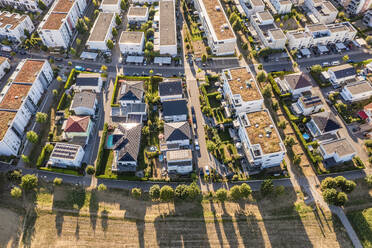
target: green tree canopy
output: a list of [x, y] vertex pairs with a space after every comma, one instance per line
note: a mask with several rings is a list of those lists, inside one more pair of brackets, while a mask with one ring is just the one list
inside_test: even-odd
[[165, 202], [167, 202], [173, 200], [174, 196], [174, 192], [173, 188], [167, 185], [165, 185], [161, 188], [160, 193], [160, 199]]
[[150, 187], [149, 194], [151, 199], [156, 200], [160, 198], [160, 186], [158, 185], [154, 185]]
[[26, 137], [30, 142], [35, 144], [36, 143], [37, 143], [39, 138], [37, 133], [33, 131], [28, 131], [26, 135]]
[[227, 190], [223, 188], [221, 188], [216, 191], [216, 196], [219, 201], [222, 202], [226, 201], [228, 194]]
[[263, 181], [261, 185], [260, 190], [261, 194], [264, 196], [271, 194], [274, 190], [274, 185], [272, 180], [271, 179], [267, 179]]
[[33, 174], [26, 174], [28, 175], [24, 175], [21, 179], [21, 183], [20, 185], [23, 190], [27, 191], [31, 191], [36, 189], [38, 185], [38, 178]]

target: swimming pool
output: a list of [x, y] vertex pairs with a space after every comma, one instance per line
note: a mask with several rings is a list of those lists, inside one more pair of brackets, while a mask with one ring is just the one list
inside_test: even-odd
[[302, 135], [305, 140], [311, 139], [310, 138], [310, 136], [306, 133], [305, 133]]
[[110, 149], [114, 146], [113, 141], [113, 135], [109, 135], [107, 139], [107, 141], [106, 145], [107, 149]]

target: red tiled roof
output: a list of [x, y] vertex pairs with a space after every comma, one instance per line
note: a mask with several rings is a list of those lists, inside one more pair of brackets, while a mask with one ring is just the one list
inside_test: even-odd
[[364, 106], [364, 110], [372, 110], [372, 103], [367, 104], [369, 105]]
[[358, 114], [363, 120], [367, 119], [368, 118], [367, 114], [363, 111], [359, 111]]
[[90, 117], [88, 116], [70, 116], [67, 121], [66, 127], [65, 128], [65, 132], [86, 132], [88, 128], [90, 120]]

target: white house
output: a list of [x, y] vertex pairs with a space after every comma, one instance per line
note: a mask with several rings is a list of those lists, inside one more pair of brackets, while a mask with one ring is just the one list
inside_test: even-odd
[[224, 70], [222, 74], [223, 82], [224, 82], [223, 87], [224, 95], [228, 100], [232, 108], [236, 110], [237, 113], [248, 112], [252, 112], [261, 110], [263, 106], [263, 98], [259, 89], [256, 83], [255, 78], [250, 71], [249, 67], [241, 67], [237, 68], [233, 68]]
[[158, 86], [158, 93], [160, 97], [160, 101], [163, 102], [169, 100], [178, 100], [183, 98], [183, 94], [182, 81], [180, 80], [176, 81], [172, 81], [160, 82]]
[[23, 32], [27, 31], [31, 34], [34, 30], [35, 28], [32, 22], [32, 21], [28, 15], [21, 15], [17, 13], [12, 13], [5, 11], [4, 12], [0, 12], [0, 38], [3, 39], [8, 39], [12, 41], [21, 42], [21, 39], [26, 38], [26, 36]]
[[301, 72], [290, 74], [284, 75], [283, 79], [279, 77], [274, 79], [277, 82], [283, 93], [291, 93], [294, 98], [298, 97], [303, 93], [311, 90], [312, 86], [311, 80], [307, 74], [302, 72]]
[[306, 6], [311, 12], [319, 21], [320, 23], [327, 24], [334, 23], [336, 19], [338, 12], [337, 8], [329, 1], [325, 0], [305, 0], [305, 2], [304, 2]]
[[185, 99], [180, 99], [182, 100], [170, 100], [162, 102], [162, 104], [163, 112], [162, 112], [164, 120], [167, 122], [179, 122], [186, 121], [187, 119], [188, 110], [187, 107], [187, 103]]
[[242, 7], [247, 17], [250, 18], [251, 15], [257, 13], [255, 12], [259, 12], [264, 11], [265, 7], [265, 5], [262, 0], [239, 0]]
[[107, 41], [112, 39], [113, 35], [112, 34], [112, 30], [115, 26], [115, 13], [104, 12], [100, 12], [95, 22], [87, 42], [86, 45], [89, 49], [96, 50], [105, 51], [109, 50], [107, 46]]
[[80, 145], [78, 145], [67, 143], [63, 143], [57, 142], [59, 143], [56, 143], [52, 152], [50, 156], [48, 164], [54, 167], [60, 167], [64, 168], [69, 167], [77, 168], [81, 167], [81, 164], [85, 153], [83, 149]]
[[356, 152], [352, 145], [345, 138], [343, 139], [339, 139], [323, 142], [320, 143], [318, 150], [325, 161], [326, 164], [333, 165], [349, 161], [353, 160], [352, 159], [356, 154]]
[[168, 54], [172, 56], [177, 56], [177, 39], [176, 24], [175, 7], [174, 0], [161, 0], [159, 3], [159, 20], [157, 32], [155, 32], [154, 50], [159, 50], [160, 54], [164, 55]]
[[123, 31], [121, 34], [119, 42], [120, 52], [123, 54], [141, 54], [143, 53], [144, 45], [144, 32], [127, 31]]
[[270, 1], [277, 12], [277, 14], [286, 14], [291, 12], [292, 4], [293, 3], [289, 0], [270, 0]]
[[236, 37], [227, 17], [221, 5], [219, 0], [196, 0], [193, 1], [199, 15], [202, 24], [204, 28], [205, 36], [208, 40], [208, 44], [212, 51], [212, 53], [218, 56], [229, 55], [234, 54], [236, 45]]
[[267, 109], [264, 109], [256, 112], [246, 113], [240, 113], [238, 119], [240, 126], [238, 132], [241, 141], [243, 145], [243, 149], [247, 159], [252, 166], [262, 169], [279, 166], [284, 158], [286, 150], [284, 145], [273, 121]]
[[104, 12], [110, 12], [120, 14], [121, 10], [120, 4], [121, 2], [121, 0], [103, 0], [101, 4], [100, 9]]
[[193, 171], [192, 156], [192, 152], [189, 148], [184, 150], [179, 150], [167, 151], [166, 154], [167, 165], [168, 169], [168, 173], [172, 173], [185, 174], [191, 173]]
[[149, 13], [148, 8], [146, 7], [133, 6], [129, 8], [127, 16], [127, 19], [129, 23], [142, 22], [147, 22]]
[[167, 150], [172, 150], [179, 149], [182, 147], [186, 147], [190, 145], [191, 135], [191, 131], [190, 126], [188, 122], [171, 122], [169, 123], [165, 123], [164, 126], [164, 137], [161, 143], [161, 149], [162, 151]]
[[63, 134], [64, 138], [71, 140], [72, 140], [78, 137], [80, 138], [81, 137], [85, 139], [85, 143], [87, 144], [94, 124], [93, 123], [90, 118], [90, 116], [80, 116], [70, 115], [67, 120], [63, 123], [62, 128], [64, 130]]
[[73, 86], [74, 90], [79, 92], [80, 91], [92, 91], [96, 93], [100, 93], [102, 88], [103, 83], [101, 74], [97, 73], [81, 73], [76, 76], [75, 84]]
[[82, 17], [87, 4], [86, 0], [56, 0], [52, 6], [39, 25], [38, 29], [38, 33], [44, 45], [48, 47], [58, 47], [67, 48], [73, 35], [78, 19]]
[[[37, 0], [0, 0], [0, 6], [5, 7], [10, 6], [15, 9], [23, 11], [40, 12], [42, 12], [40, 8], [39, 7], [39, 1]], [[52, 0], [44, 0], [43, 3], [47, 6], [48, 6], [54, 1]]]
[[266, 11], [258, 12], [251, 16], [250, 20], [252, 25], [256, 31], [258, 35], [264, 46], [274, 49], [284, 49], [286, 42], [287, 38], [281, 29], [277, 27], [272, 16], [269, 11], [265, 10]]
[[327, 72], [329, 76], [329, 79], [332, 84], [335, 88], [340, 86], [348, 81], [353, 80], [354, 80], [356, 76], [356, 72], [355, 68], [351, 65], [347, 63], [338, 66], [332, 67], [329, 68]]
[[0, 55], [0, 79], [5, 75], [10, 68], [11, 67], [9, 61], [6, 57], [1, 57]]
[[345, 101], [348, 102], [355, 102], [368, 99], [372, 96], [372, 88], [371, 84], [367, 81], [361, 81], [344, 86], [340, 94]]
[[71, 105], [70, 110], [74, 112], [76, 116], [77, 115], [92, 116], [94, 115], [96, 110], [97, 104], [96, 94], [94, 92], [88, 91], [83, 91], [81, 92], [76, 92], [74, 95]]
[[311, 115], [311, 119], [310, 121], [306, 123], [306, 126], [314, 138], [327, 134], [336, 134], [337, 132], [341, 127], [341, 126], [335, 115], [331, 112], [329, 111], [326, 111], [322, 112]]
[[316, 95], [306, 94], [301, 96], [300, 96], [296, 102], [292, 104], [292, 109], [297, 115], [301, 115], [308, 116], [315, 113], [319, 112], [322, 108], [323, 107], [323, 103], [320, 97]]

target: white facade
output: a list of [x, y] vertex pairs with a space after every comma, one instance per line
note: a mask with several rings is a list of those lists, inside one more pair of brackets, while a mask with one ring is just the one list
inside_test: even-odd
[[[11, 155], [16, 156], [18, 153], [22, 140], [22, 136], [17, 134], [12, 128], [12, 123], [11, 123], [0, 141], [0, 155], [11, 156]], [[4, 114], [1, 111], [0, 112], [0, 114]]]
[[148, 18], [149, 12], [147, 7], [140, 7], [134, 6], [129, 8], [127, 16], [127, 19], [129, 23], [134, 22], [147, 22]]
[[140, 32], [122, 31], [119, 43], [120, 52], [123, 54], [141, 54], [143, 53], [144, 45], [144, 32]]
[[24, 33], [25, 29], [26, 30], [31, 34], [34, 30], [35, 28], [29, 16], [27, 15], [21, 15], [16, 13], [2, 12], [0, 14], [0, 38], [6, 38], [13, 41], [21, 42], [21, 38], [22, 39], [26, 37]]
[[205, 36], [208, 40], [208, 44], [214, 54], [218, 56], [230, 55], [235, 53], [236, 41], [236, 37], [231, 26], [227, 17], [219, 1], [220, 0], [195, 0], [194, 3], [195, 7], [199, 13], [199, 16], [205, 32]]
[[157, 28], [154, 37], [155, 37], [154, 42], [154, 50], [159, 51], [161, 55], [166, 55], [177, 56], [177, 35], [176, 26], [175, 5], [174, 0], [161, 0], [159, 3], [159, 20], [157, 24]]
[[120, 3], [122, 1], [118, 0], [103, 0], [101, 4], [100, 9], [104, 12], [108, 12], [120, 14], [121, 10]]
[[296, 114], [301, 115], [308, 116], [314, 113], [316, 113], [320, 111], [322, 109], [323, 105], [322, 101], [321, 100], [318, 96], [312, 97], [305, 97], [301, 96], [297, 101], [297, 102], [292, 104], [292, 108]]
[[6, 74], [7, 70], [11, 69], [10, 68], [10, 64], [8, 59], [4, 57], [0, 57], [0, 79]]
[[329, 68], [327, 72], [328, 73], [330, 82], [336, 87], [340, 86], [341, 85], [347, 81], [354, 79], [356, 77], [355, 70], [349, 64], [341, 65], [342, 66], [350, 66], [351, 69], [349, 70], [354, 70], [354, 73], [350, 73], [346, 74], [346, 73], [340, 76], [339, 74], [339, 77], [337, 71], [333, 71], [335, 70], [333, 69], [341, 66], [334, 67]]
[[100, 12], [95, 22], [90, 35], [86, 44], [86, 46], [90, 49], [96, 50], [105, 51], [109, 50], [106, 45], [108, 40], [112, 39], [113, 35], [112, 34], [112, 30], [115, 26], [115, 15], [114, 13], [110, 13]]
[[166, 154], [168, 173], [177, 172], [175, 173], [182, 174], [186, 174], [191, 173], [193, 169], [191, 168], [193, 167], [192, 162], [192, 154], [191, 150], [187, 149], [189, 150], [183, 150], [167, 151]]
[[277, 14], [286, 14], [291, 12], [292, 4], [293, 3], [289, 0], [270, 0], [270, 1], [274, 7], [277, 12]]
[[181, 115], [170, 115], [164, 116], [164, 120], [167, 122], [179, 122], [186, 121], [187, 119], [187, 114], [183, 114]]
[[250, 112], [258, 111], [262, 109], [263, 105], [263, 98], [249, 67], [243, 67], [241, 68], [235, 68], [227, 69], [223, 71], [222, 76], [224, 82], [223, 87], [225, 98], [228, 98], [229, 102], [233, 109], [235, 109], [237, 113]]
[[319, 21], [320, 23], [327, 24], [334, 23], [336, 19], [338, 12], [338, 11], [333, 5], [330, 1], [318, 0], [305, 0], [305, 4], [315, 16]]
[[368, 27], [372, 27], [372, 10], [367, 11], [364, 15], [363, 20], [363, 24], [367, 26]]
[[78, 79], [76, 80], [80, 80], [80, 77], [82, 80], [86, 81], [93, 80], [91, 81], [95, 83], [90, 84], [88, 83], [86, 84], [82, 82], [83, 83], [80, 83], [73, 85], [74, 91], [79, 91], [77, 92], [86, 91], [92, 91], [96, 93], [100, 93], [102, 89], [103, 82], [101, 74], [97, 73], [80, 73], [77, 77]]
[[56, 167], [73, 167], [78, 168], [80, 167], [85, 153], [83, 149], [80, 145], [77, 145], [65, 143], [56, 143], [56, 144], [52, 152], [49, 160], [49, 164]]
[[360, 14], [366, 11], [370, 8], [372, 4], [372, 0], [351, 0], [349, 3], [349, 4], [346, 9], [347, 13], [354, 15]]
[[79, 18], [82, 17], [87, 4], [85, 0], [77, 0], [73, 1], [65, 0], [56, 0], [56, 1], [45, 16], [41, 22], [38, 28], [38, 33], [44, 45], [48, 47], [58, 47], [67, 48], [73, 35], [75, 28]]
[[[13, 7], [14, 9], [26, 11], [37, 12], [41, 12], [41, 10], [38, 5], [38, 1], [36, 0], [0, 0], [0, 6], [6, 7], [9, 6]], [[44, 0], [43, 3], [47, 6], [48, 6], [54, 1], [52, 0]]]
[[328, 159], [333, 158], [336, 163], [341, 163], [349, 161], [351, 161], [356, 154], [356, 152], [350, 143], [345, 139], [341, 139], [337, 140], [333, 140], [325, 142], [320, 144], [318, 149], [324, 160]]
[[251, 15], [257, 13], [255, 12], [259, 12], [264, 11], [265, 7], [265, 4], [260, 0], [239, 0], [242, 7], [247, 17], [250, 18]]
[[355, 102], [368, 99], [372, 96], [372, 88], [369, 82], [367, 81], [361, 81], [363, 82], [359, 82], [352, 84], [344, 86], [340, 94], [346, 102]]

